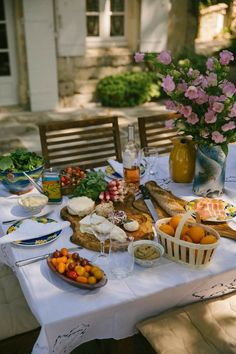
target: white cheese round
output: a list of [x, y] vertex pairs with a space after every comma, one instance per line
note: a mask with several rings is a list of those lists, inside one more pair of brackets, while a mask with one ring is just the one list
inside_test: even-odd
[[124, 229], [130, 232], [137, 231], [139, 228], [139, 223], [135, 220], [131, 220], [123, 224]]
[[68, 212], [72, 215], [76, 215], [82, 217], [87, 215], [91, 213], [93, 210], [95, 206], [95, 202], [91, 199], [85, 196], [81, 197], [76, 197], [69, 200], [67, 207]]

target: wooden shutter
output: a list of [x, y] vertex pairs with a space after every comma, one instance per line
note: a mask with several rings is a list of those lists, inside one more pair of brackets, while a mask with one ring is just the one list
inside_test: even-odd
[[159, 52], [165, 49], [167, 44], [168, 26], [168, 20], [170, 8], [170, 0], [142, 0], [141, 7], [141, 21], [140, 46], [140, 51], [145, 52]]
[[86, 21], [85, 0], [57, 0], [56, 4], [57, 20], [58, 52], [59, 56], [80, 56], [84, 55], [85, 51], [86, 27]]
[[29, 83], [29, 91], [31, 107], [31, 111], [39, 111], [43, 110], [54, 109], [58, 101], [57, 84], [57, 68], [55, 44], [53, 14], [53, 5], [52, 0], [43, 0], [37, 1], [27, 0], [23, 0], [24, 18], [26, 45], [27, 59]]

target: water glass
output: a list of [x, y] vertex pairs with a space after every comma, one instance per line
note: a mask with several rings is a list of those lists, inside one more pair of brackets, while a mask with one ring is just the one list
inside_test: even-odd
[[129, 253], [128, 250], [128, 246], [133, 243], [133, 238], [130, 239], [122, 242], [123, 241], [119, 241], [111, 240], [110, 242], [109, 263], [109, 271], [112, 278], [118, 278], [116, 279], [124, 278], [128, 276], [132, 273], [134, 266], [134, 256], [133, 252]]
[[158, 149], [154, 147], [144, 147], [142, 150], [143, 159], [145, 163], [145, 168], [147, 169], [147, 173], [148, 179], [155, 176], [157, 172], [158, 151]]

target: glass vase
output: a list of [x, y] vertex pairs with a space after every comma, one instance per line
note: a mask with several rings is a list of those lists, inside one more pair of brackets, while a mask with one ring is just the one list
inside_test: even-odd
[[196, 155], [194, 142], [188, 137], [178, 137], [173, 140], [173, 147], [170, 154], [169, 161], [169, 166], [171, 179], [175, 182], [180, 183], [188, 183], [192, 182], [194, 176], [195, 166], [195, 155]]
[[196, 160], [195, 171], [195, 175], [193, 183], [193, 190], [196, 195], [206, 197], [219, 197], [223, 192], [224, 185], [225, 179], [226, 155], [222, 149], [219, 145], [212, 146], [202, 145], [197, 148]]

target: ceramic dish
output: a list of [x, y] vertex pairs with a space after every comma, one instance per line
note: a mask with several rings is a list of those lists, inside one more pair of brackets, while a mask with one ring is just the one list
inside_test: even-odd
[[[61, 232], [61, 230], [57, 231], [57, 232], [36, 238], [34, 238], [22, 241], [18, 241], [12, 242], [14, 245], [26, 247], [36, 247], [40, 246], [45, 245], [54, 241], [58, 238]], [[33, 217], [29, 219], [36, 221], [40, 223], [48, 223], [57, 222], [54, 220], [49, 218], [43, 217]], [[11, 232], [15, 231], [20, 226], [23, 221], [24, 220], [19, 220], [8, 228], [7, 233], [8, 234]]]
[[[232, 219], [232, 218], [236, 216], [236, 206], [233, 205], [229, 203], [218, 199], [200, 198], [199, 199], [195, 199], [189, 202], [186, 206], [186, 210], [189, 211], [197, 211], [201, 219], [201, 220], [205, 221], [214, 222], [225, 222]], [[221, 205], [221, 208], [215, 208], [217, 209], [212, 208], [211, 216], [205, 217], [203, 213], [205, 213], [207, 208], [207, 205], [202, 208], [203, 212], [201, 214], [201, 209], [198, 208], [196, 204], [202, 201], [207, 203], [209, 200], [209, 203], [213, 205], [214, 202], [218, 203], [218, 201]]]
[[[140, 266], [147, 267], [151, 267], [156, 265], [160, 260], [164, 253], [164, 249], [163, 246], [158, 243], [154, 241], [148, 240], [141, 240], [133, 242], [133, 244], [129, 245], [128, 250], [129, 253], [134, 253], [134, 257], [135, 263], [139, 264]], [[147, 253], [146, 254], [147, 258], [139, 258], [137, 252], [140, 248], [143, 252], [144, 246]], [[152, 256], [150, 256], [150, 252], [157, 252], [157, 254], [153, 253], [155, 258], [152, 258]]]
[[[113, 179], [123, 179], [123, 176], [122, 176], [118, 173], [114, 171], [113, 167], [109, 165], [105, 169], [105, 173], [106, 177]], [[145, 168], [144, 165], [141, 164], [140, 168], [141, 176], [141, 177], [144, 176], [145, 172]]]
[[59, 273], [55, 268], [51, 262], [52, 255], [47, 258], [47, 263], [52, 272], [61, 279], [66, 282], [73, 286], [83, 289], [92, 290], [100, 288], [106, 285], [107, 281], [107, 278], [105, 274], [103, 278], [95, 284], [91, 284], [81, 283], [71, 279], [62, 274]]
[[36, 214], [40, 213], [45, 206], [47, 205], [48, 201], [48, 197], [42, 194], [29, 194], [31, 195], [27, 195], [21, 196], [18, 202], [21, 207], [27, 212], [29, 213]]

